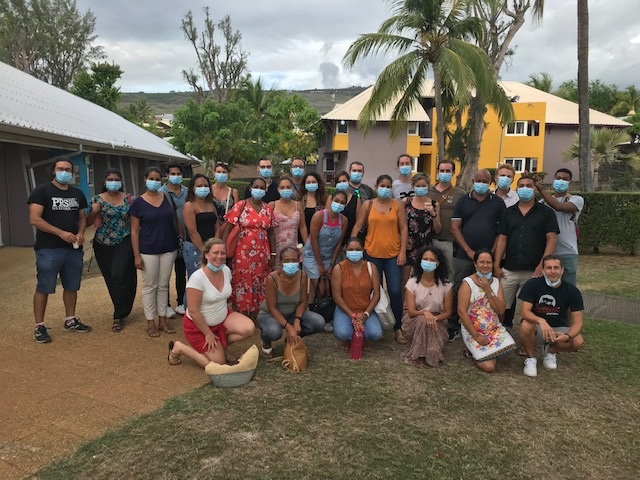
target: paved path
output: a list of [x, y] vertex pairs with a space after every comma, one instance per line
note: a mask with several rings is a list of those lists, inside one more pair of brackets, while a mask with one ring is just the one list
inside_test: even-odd
[[[82, 321], [92, 326], [94, 331], [85, 334], [64, 332], [62, 328], [64, 316], [61, 289], [49, 299], [46, 320], [53, 343], [40, 345], [33, 340], [32, 298], [35, 285], [34, 251], [30, 248], [0, 247], [0, 328], [0, 480], [25, 478], [56, 458], [70, 454], [81, 444], [119, 426], [132, 417], [155, 410], [167, 399], [206, 384], [208, 380], [201, 369], [187, 359], [179, 366], [169, 366], [166, 360], [169, 339], [183, 339], [180, 327], [176, 335], [164, 335], [153, 340], [146, 335], [141, 303], [138, 297], [129, 321], [121, 333], [111, 333], [112, 306], [101, 275], [84, 280], [79, 296], [77, 312]], [[239, 346], [231, 353], [239, 353], [244, 346]]]

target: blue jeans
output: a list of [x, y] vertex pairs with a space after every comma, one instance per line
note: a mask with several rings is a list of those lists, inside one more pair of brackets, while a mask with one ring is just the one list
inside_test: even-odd
[[[353, 330], [352, 319], [343, 311], [338, 307], [336, 307], [334, 314], [333, 322], [334, 334], [337, 339], [341, 341], [350, 341], [353, 336]], [[369, 318], [365, 321], [364, 328], [365, 340], [372, 341], [376, 341], [382, 338], [383, 334], [381, 323], [375, 312], [372, 312]]]
[[[257, 326], [261, 331], [261, 338], [263, 342], [268, 343], [279, 340], [282, 336], [284, 330], [277, 321], [277, 320], [268, 313], [261, 312], [256, 319]], [[319, 314], [311, 311], [307, 309], [301, 318], [300, 324], [301, 328], [300, 336], [302, 337], [323, 331], [325, 323], [324, 318]], [[295, 319], [295, 313], [285, 317], [288, 323], [293, 324]]]
[[[200, 262], [201, 252], [197, 249], [193, 243], [185, 241], [183, 245], [183, 258], [186, 270], [187, 280], [191, 277], [192, 274], [200, 268]], [[183, 300], [183, 305], [186, 311], [187, 305], [186, 289]]]
[[390, 306], [394, 316], [395, 320], [394, 330], [399, 330], [401, 327], [401, 323], [403, 311], [402, 288], [402, 267], [397, 265], [397, 257], [387, 258], [377, 258], [369, 256], [365, 252], [365, 258], [373, 263], [377, 267], [380, 278], [381, 285], [382, 285], [383, 273], [386, 280], [386, 285], [390, 301]]

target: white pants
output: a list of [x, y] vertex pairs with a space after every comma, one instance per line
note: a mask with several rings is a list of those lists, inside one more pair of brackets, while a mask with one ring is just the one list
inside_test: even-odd
[[504, 297], [506, 308], [510, 308], [516, 298], [516, 296], [522, 286], [530, 279], [531, 279], [534, 272], [530, 270], [512, 271], [503, 269], [504, 277], [501, 281], [502, 283]]
[[144, 265], [142, 272], [142, 301], [145, 318], [150, 321], [155, 319], [156, 315], [161, 316], [165, 316], [168, 303], [168, 294], [170, 277], [177, 255], [177, 251], [174, 251], [162, 254], [153, 255], [147, 254], [141, 254]]

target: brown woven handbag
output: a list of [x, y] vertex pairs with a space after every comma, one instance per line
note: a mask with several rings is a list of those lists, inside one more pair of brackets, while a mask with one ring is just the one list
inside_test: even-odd
[[297, 345], [291, 345], [288, 341], [285, 345], [282, 363], [283, 368], [286, 368], [291, 371], [296, 372], [300, 372], [307, 369], [308, 357], [308, 350], [302, 339], [298, 339]]

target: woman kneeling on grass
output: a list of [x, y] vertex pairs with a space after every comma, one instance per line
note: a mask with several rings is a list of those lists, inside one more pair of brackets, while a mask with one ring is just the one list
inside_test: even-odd
[[190, 346], [177, 341], [169, 343], [168, 361], [173, 366], [179, 364], [181, 354], [187, 356], [204, 368], [211, 362], [222, 364], [226, 363], [225, 350], [228, 344], [237, 342], [247, 338], [253, 334], [255, 327], [251, 319], [228, 308], [227, 302], [231, 294], [231, 273], [226, 264], [226, 247], [220, 238], [212, 238], [204, 244], [201, 262], [203, 266], [190, 277], [187, 284], [187, 303], [188, 307], [183, 319], [184, 334]]
[[280, 339], [285, 329], [287, 337], [287, 342], [292, 345], [297, 344], [299, 338], [318, 332], [323, 331], [325, 323], [324, 318], [319, 314], [309, 310], [307, 302], [307, 276], [299, 267], [299, 250], [294, 247], [285, 247], [280, 253], [280, 263], [283, 267], [268, 275], [265, 288], [266, 298], [260, 307], [256, 322], [261, 331], [263, 356], [270, 357], [272, 352], [272, 342]]

